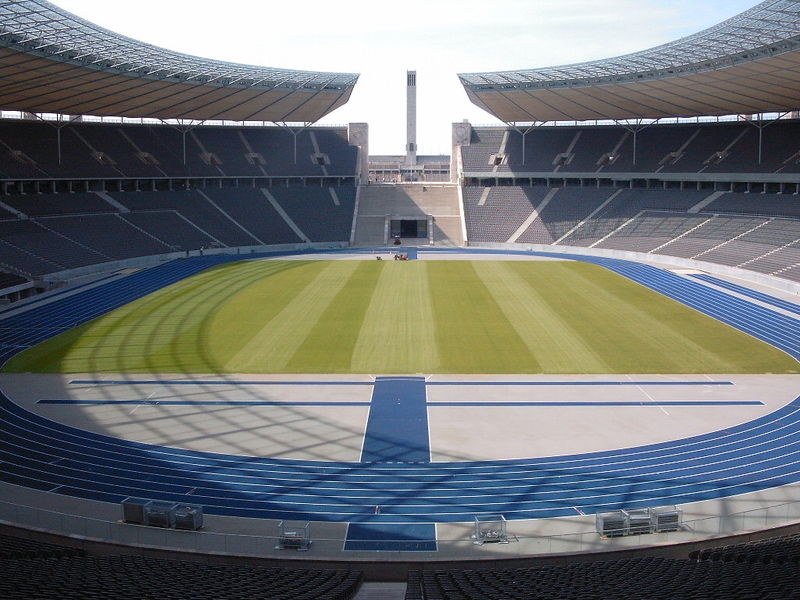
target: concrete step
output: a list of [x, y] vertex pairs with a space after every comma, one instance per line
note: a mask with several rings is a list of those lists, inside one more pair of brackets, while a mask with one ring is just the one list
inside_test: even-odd
[[358, 216], [356, 223], [356, 230], [354, 239], [354, 243], [359, 244], [379, 244], [383, 243], [385, 220], [384, 216], [375, 217], [365, 216]]
[[456, 185], [443, 185], [400, 184], [396, 185], [372, 185], [364, 186], [360, 189], [359, 204], [354, 241], [356, 245], [383, 244], [384, 225], [378, 222], [388, 216], [402, 218], [423, 218], [430, 214], [434, 219], [434, 243], [446, 245], [464, 245], [461, 223], [458, 190]]
[[406, 589], [406, 583], [388, 582], [366, 582], [363, 583], [353, 600], [404, 600]]
[[458, 192], [456, 186], [440, 187], [435, 188], [417, 185], [412, 185], [401, 186], [362, 186], [359, 203], [359, 210], [361, 215], [379, 215], [414, 216], [418, 214], [458, 214]]

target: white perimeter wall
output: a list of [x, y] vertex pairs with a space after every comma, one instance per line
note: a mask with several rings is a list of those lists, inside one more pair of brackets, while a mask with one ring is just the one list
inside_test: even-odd
[[782, 291], [800, 295], [800, 283], [744, 269], [707, 262], [664, 255], [660, 255], [620, 250], [534, 244], [474, 243], [470, 243], [470, 247], [517, 251], [530, 251], [614, 258], [654, 264], [667, 268], [675, 268], [699, 270], [714, 274], [730, 276], [757, 284], [771, 287]]

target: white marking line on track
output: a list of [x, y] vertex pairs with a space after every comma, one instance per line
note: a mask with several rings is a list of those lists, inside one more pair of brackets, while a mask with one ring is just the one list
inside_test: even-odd
[[[132, 416], [138, 409], [139, 408], [145, 404], [143, 403], [137, 405], [129, 412], [129, 416]], [[146, 401], [149, 401], [155, 394], [155, 392], [152, 392], [147, 396]]]
[[[639, 385], [634, 386], [645, 396], [647, 397], [649, 401], [655, 405], [667, 416], [671, 416], [669, 412], [661, 405], [657, 405], [655, 399], [649, 394]], [[632, 381], [632, 378], [628, 374], [628, 379]]]

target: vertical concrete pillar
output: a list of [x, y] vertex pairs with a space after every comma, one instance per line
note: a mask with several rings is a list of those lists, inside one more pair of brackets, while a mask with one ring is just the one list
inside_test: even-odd
[[412, 166], [416, 164], [417, 141], [416, 138], [416, 123], [417, 119], [416, 110], [416, 71], [407, 71], [407, 84], [406, 88], [407, 94], [407, 133], [406, 156], [406, 166]]

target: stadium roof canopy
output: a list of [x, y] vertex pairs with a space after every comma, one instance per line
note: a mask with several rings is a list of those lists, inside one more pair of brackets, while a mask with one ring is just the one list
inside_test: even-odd
[[150, 45], [115, 33], [87, 21], [44, 0], [0, 0], [0, 108], [39, 113], [205, 120], [218, 119], [241, 121], [315, 122], [347, 101], [358, 78], [358, 74], [297, 71], [230, 63], [187, 55]]
[[608, 119], [618, 120], [727, 115], [790, 111], [800, 108], [800, 2], [788, 0], [767, 0], [742, 13], [706, 30], [651, 49], [613, 58], [549, 68], [458, 75], [471, 101], [507, 123]]

